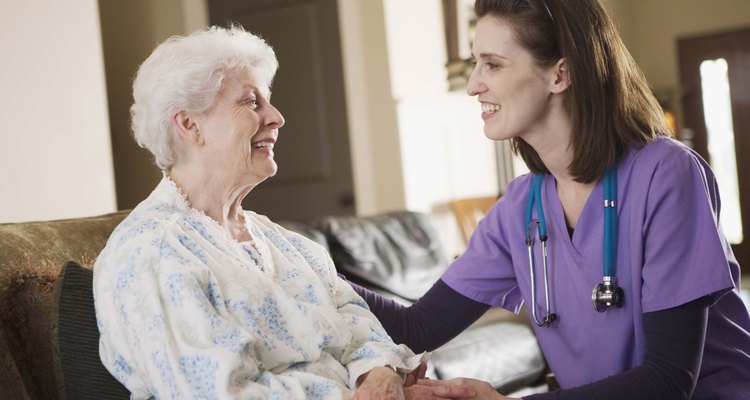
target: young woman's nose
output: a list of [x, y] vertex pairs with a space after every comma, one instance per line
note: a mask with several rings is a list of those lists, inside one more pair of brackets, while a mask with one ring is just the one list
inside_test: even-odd
[[475, 65], [469, 77], [466, 88], [466, 91], [469, 96], [475, 96], [481, 93], [486, 90], [486, 86], [480, 81], [479, 75], [477, 71], [477, 66]]

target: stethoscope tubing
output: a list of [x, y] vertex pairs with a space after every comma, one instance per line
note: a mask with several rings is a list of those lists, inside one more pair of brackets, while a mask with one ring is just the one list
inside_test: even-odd
[[[557, 319], [557, 315], [551, 311], [549, 291], [547, 242], [548, 236], [541, 195], [541, 190], [544, 174], [536, 174], [533, 179], [528, 197], [526, 211], [524, 219], [528, 252], [531, 286], [531, 309], [534, 322], [541, 327], [547, 327]], [[613, 303], [612, 298], [613, 289], [619, 295], [618, 301], [614, 302], [618, 307], [622, 307], [622, 290], [616, 286], [617, 233], [618, 229], [617, 218], [617, 169], [615, 164], [607, 170], [603, 177], [604, 226], [603, 231], [603, 284], [597, 285], [592, 296], [595, 309], [600, 312]], [[540, 321], [537, 316], [535, 274], [534, 266], [533, 245], [535, 229], [539, 237], [542, 253], [545, 304], [546, 316]], [[604, 300], [599, 300], [597, 293], [601, 286], [607, 290]], [[537, 212], [537, 221], [532, 220], [535, 207]]]
[[606, 277], [614, 277], [616, 273], [617, 231], [618, 231], [617, 212], [617, 206], [616, 201], [617, 197], [616, 168], [611, 168], [606, 171], [604, 178], [604, 227], [603, 266], [603, 275]]
[[[534, 178], [527, 204], [525, 219], [525, 228], [527, 231], [526, 241], [528, 252], [530, 271], [532, 305], [531, 309], [534, 322], [539, 326], [549, 326], [556, 318], [555, 314], [550, 312], [550, 304], [548, 270], [547, 233], [546, 220], [544, 214], [541, 196], [541, 186], [544, 176], [538, 173]], [[542, 254], [543, 274], [546, 316], [541, 322], [537, 316], [535, 277], [533, 254], [534, 226], [535, 224], [539, 235]], [[532, 218], [533, 210], [536, 205], [538, 221], [532, 225]]]

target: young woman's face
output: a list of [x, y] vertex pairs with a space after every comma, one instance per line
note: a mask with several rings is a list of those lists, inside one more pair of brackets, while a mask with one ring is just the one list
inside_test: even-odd
[[277, 170], [273, 149], [278, 136], [278, 130], [284, 123], [283, 115], [270, 103], [270, 91], [266, 83], [259, 79], [254, 70], [250, 68], [229, 74], [225, 79], [221, 90], [218, 94], [213, 107], [198, 118], [200, 130], [205, 142], [204, 162], [207, 168], [215, 170], [217, 174], [227, 174], [238, 182], [256, 184], [274, 175]]
[[478, 20], [475, 32], [475, 37], [472, 51], [476, 64], [467, 85], [467, 93], [471, 96], [477, 96], [482, 108], [481, 116], [485, 123], [484, 130], [486, 137], [495, 140], [501, 140], [516, 137], [526, 138], [537, 130], [548, 114], [550, 94], [545, 69], [539, 67], [535, 64], [531, 54], [516, 41], [512, 27], [505, 21], [492, 16], [484, 16]]

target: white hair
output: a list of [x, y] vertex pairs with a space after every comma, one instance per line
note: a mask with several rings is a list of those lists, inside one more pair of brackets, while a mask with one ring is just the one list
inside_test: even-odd
[[238, 26], [227, 28], [214, 26], [185, 36], [173, 36], [158, 46], [138, 69], [133, 85], [134, 102], [130, 109], [133, 135], [140, 146], [149, 150], [154, 156], [156, 165], [163, 170], [169, 170], [178, 158], [177, 149], [175, 145], [176, 131], [172, 124], [172, 116], [179, 111], [200, 113], [210, 109], [228, 73], [251, 67], [269, 87], [279, 66], [274, 51], [264, 40]]

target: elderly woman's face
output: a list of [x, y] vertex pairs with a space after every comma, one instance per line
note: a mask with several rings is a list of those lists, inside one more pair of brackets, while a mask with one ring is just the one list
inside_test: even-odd
[[274, 175], [277, 170], [273, 149], [278, 136], [278, 130], [284, 123], [283, 117], [277, 109], [271, 105], [268, 85], [259, 78], [254, 69], [250, 68], [228, 74], [212, 108], [198, 117], [199, 129], [206, 143], [203, 154], [205, 166], [216, 173], [225, 174], [240, 184], [256, 184]]

